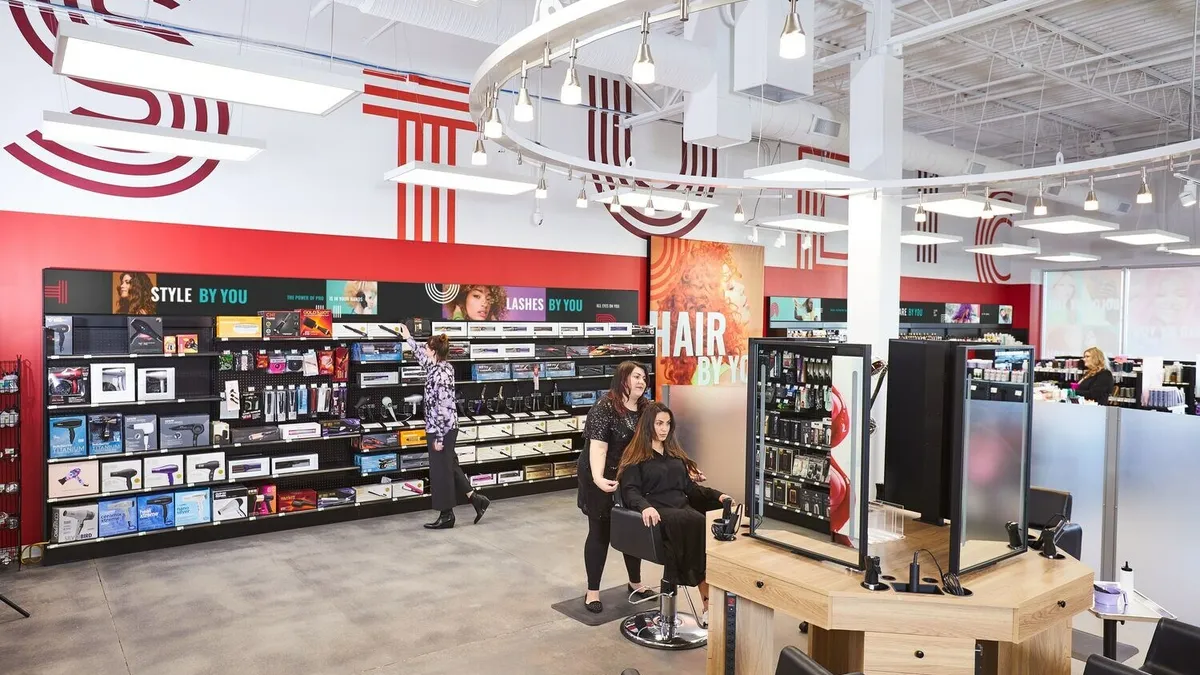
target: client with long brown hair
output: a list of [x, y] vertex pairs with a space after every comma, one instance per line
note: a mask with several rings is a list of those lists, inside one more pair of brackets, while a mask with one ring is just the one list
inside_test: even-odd
[[730, 497], [713, 489], [699, 485], [691, 478], [700, 472], [676, 439], [674, 416], [670, 409], [657, 401], [646, 406], [639, 420], [635, 434], [622, 456], [618, 470], [618, 476], [623, 504], [627, 508], [641, 512], [644, 525], [649, 527], [661, 524], [665, 552], [664, 577], [680, 585], [698, 587], [705, 610], [700, 624], [707, 626], [708, 588], [706, 581], [706, 553], [705, 512], [717, 508]]

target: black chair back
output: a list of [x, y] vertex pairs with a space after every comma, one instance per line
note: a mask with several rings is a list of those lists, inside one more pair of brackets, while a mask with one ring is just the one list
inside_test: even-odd
[[648, 527], [643, 523], [641, 513], [624, 507], [621, 501], [619, 491], [615, 497], [616, 502], [611, 514], [610, 544], [613, 548], [623, 553], [654, 564], [663, 564], [666, 559], [660, 526]]
[[809, 656], [794, 646], [787, 646], [781, 652], [775, 675], [833, 675], [830, 671], [819, 665]]
[[1094, 654], [1087, 660], [1083, 675], [1145, 675], [1142, 672], [1120, 663], [1096, 654]]
[[1200, 628], [1173, 619], [1161, 619], [1157, 626], [1141, 670], [1152, 675], [1194, 675], [1200, 672]]
[[1037, 487], [1031, 487], [1029, 491], [1027, 521], [1029, 527], [1037, 529], [1044, 529], [1046, 524], [1050, 523], [1055, 515], [1061, 515], [1070, 521], [1072, 509], [1072, 497], [1070, 493], [1066, 492]]
[[1064, 526], [1057, 540], [1056, 544], [1060, 552], [1064, 553], [1078, 560], [1082, 557], [1082, 527], [1077, 523], [1069, 523]]

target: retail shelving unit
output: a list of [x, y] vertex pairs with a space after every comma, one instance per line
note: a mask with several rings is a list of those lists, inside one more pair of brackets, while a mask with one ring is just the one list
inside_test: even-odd
[[[1156, 410], [1170, 413], [1170, 408], [1141, 405], [1141, 401], [1146, 385], [1143, 375], [1143, 360], [1139, 358], [1110, 359], [1110, 366], [1114, 379], [1114, 391], [1109, 400], [1110, 406], [1134, 409]], [[1068, 388], [1083, 378], [1082, 356], [1060, 356], [1052, 359], [1039, 359], [1034, 369], [1035, 380], [1044, 382], [1049, 381], [1057, 383], [1061, 388]], [[1179, 365], [1182, 377], [1176, 377], [1174, 381], [1163, 381], [1158, 388], [1179, 388], [1183, 394], [1184, 414], [1197, 415], [1196, 394], [1197, 361], [1173, 360], [1163, 365]]]
[[21, 407], [20, 402], [21, 376], [28, 365], [19, 355], [15, 360], [0, 361], [0, 573], [19, 570], [21, 563], [20, 551], [22, 527], [21, 498], [22, 487], [21, 440]]
[[[101, 484], [100, 490], [45, 498], [47, 564], [430, 508], [422, 406], [403, 400], [423, 390], [423, 379], [379, 387], [359, 386], [358, 375], [417, 365], [410, 353], [400, 361], [356, 361], [349, 357], [345, 381], [326, 372], [284, 367], [281, 373], [262, 368], [263, 360], [345, 349], [349, 356], [357, 343], [397, 342], [395, 338], [357, 338], [265, 337], [248, 339], [215, 337], [214, 317], [163, 316], [163, 336], [196, 335], [195, 354], [130, 354], [126, 316], [80, 315], [73, 317], [73, 354], [55, 354], [53, 336], [48, 336], [42, 378], [55, 369], [132, 363], [136, 369], [173, 367], [173, 393], [169, 399], [116, 402], [52, 402], [53, 386], [46, 389], [47, 481], [70, 480], [70, 467], [88, 461], [152, 460], [180, 456], [188, 460], [203, 453], [221, 453], [220, 468], [204, 476], [181, 470], [173, 484], [152, 486], [126, 484], [122, 490]], [[452, 359], [461, 400], [459, 449], [473, 447], [478, 454], [460, 460], [465, 472], [493, 499], [565, 489], [575, 485], [574, 466], [582, 445], [581, 424], [589, 406], [570, 406], [563, 400], [567, 392], [596, 392], [607, 389], [612, 368], [623, 359], [637, 360], [651, 373], [655, 340], [651, 330], [639, 330], [599, 336], [518, 338], [554, 353], [546, 356], [471, 359], [465, 354]], [[243, 517], [60, 542], [53, 539], [54, 509], [95, 505], [102, 501], [163, 496], [181, 491], [245, 486], [250, 490]], [[55, 419], [110, 413], [156, 415], [155, 430], [161, 434], [164, 418], [206, 414], [210, 423], [196, 446], [164, 448], [148, 443], [132, 446], [127, 435], [119, 452], [81, 457], [50, 457], [51, 433]], [[252, 393], [266, 401], [265, 390], [345, 388], [341, 403], [306, 413], [299, 410], [285, 421], [224, 415], [226, 383], [236, 379], [240, 399]], [[473, 364], [548, 361], [592, 365], [587, 374], [559, 378], [471, 380]], [[320, 495], [341, 493], [349, 502], [320, 499], [302, 510], [262, 513], [253, 507], [267, 485], [276, 493], [309, 489]], [[257, 429], [278, 423], [324, 422], [325, 434], [315, 438], [240, 440], [251, 427]], [[400, 460], [390, 470], [368, 471], [357, 464], [356, 457], [395, 452]], [[230, 461], [260, 460], [272, 470], [249, 478], [232, 475]], [[311, 469], [285, 473], [275, 468], [274, 459], [316, 455]], [[380, 446], [364, 442], [377, 431], [359, 423], [377, 424], [378, 432], [396, 433], [397, 444]], [[391, 497], [367, 499], [356, 489], [381, 484], [390, 479]], [[515, 339], [489, 336], [451, 339], [461, 347]], [[231, 439], [213, 437], [212, 421], [228, 423]], [[466, 405], [482, 400], [480, 413]], [[79, 433], [89, 432], [86, 416]], [[143, 463], [142, 478], [151, 474]]]

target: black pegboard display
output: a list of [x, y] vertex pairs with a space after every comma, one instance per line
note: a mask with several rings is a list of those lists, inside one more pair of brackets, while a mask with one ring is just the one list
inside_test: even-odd
[[21, 466], [21, 425], [20, 386], [28, 368], [28, 364], [19, 357], [15, 360], [0, 361], [0, 573], [19, 569], [22, 519], [21, 504], [22, 483]]

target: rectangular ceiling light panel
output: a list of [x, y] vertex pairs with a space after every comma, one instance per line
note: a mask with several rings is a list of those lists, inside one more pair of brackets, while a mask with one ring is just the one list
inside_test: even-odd
[[[718, 203], [712, 200], [693, 196], [687, 197], [682, 193], [674, 191], [657, 191], [652, 194], [655, 208], [659, 210], [679, 212], [683, 211], [685, 202], [689, 202], [692, 210], [696, 211], [718, 207]], [[633, 208], [644, 208], [649, 200], [651, 193], [646, 190], [636, 190], [630, 187], [623, 187], [612, 190], [601, 192], [592, 197], [593, 201], [605, 204], [610, 204], [614, 198], [618, 199], [621, 206]]]
[[232, 137], [209, 133], [155, 126], [120, 120], [114, 120], [47, 111], [43, 114], [42, 135], [47, 140], [65, 144], [80, 144], [125, 150], [162, 153], [179, 156], [232, 161], [248, 161], [265, 149], [265, 142], [255, 139]]
[[1038, 218], [1018, 221], [1014, 223], [1014, 227], [1057, 234], [1081, 234], [1116, 230], [1120, 228], [1117, 223], [1089, 218], [1074, 216], [1059, 216], [1055, 217]]
[[385, 174], [384, 179], [393, 182], [439, 188], [470, 191], [510, 196], [530, 192], [536, 188], [536, 182], [527, 179], [501, 176], [480, 169], [436, 164], [414, 160]]
[[[852, 183], [863, 182], [867, 180], [848, 167], [830, 162], [812, 159], [799, 160], [744, 170], [744, 178], [768, 181], [790, 181], [810, 183]], [[815, 186], [811, 191], [840, 196], [850, 194], [855, 191], [846, 189], [825, 189]]]
[[1037, 248], [1004, 243], [977, 246], [962, 249], [966, 252], [978, 254], [1004, 257], [1005, 256], [1014, 256], [1036, 254], [1039, 252]]
[[802, 214], [786, 214], [757, 220], [752, 224], [766, 228], [804, 232], [819, 233], [823, 234], [846, 231], [850, 229], [848, 225], [831, 219]]
[[935, 245], [961, 243], [963, 238], [960, 236], [915, 230], [906, 230], [901, 233], [900, 238], [900, 242], [904, 244], [925, 245]]
[[1102, 235], [1103, 239], [1136, 246], [1184, 243], [1188, 242], [1189, 237], [1155, 229], [1145, 229]]
[[[985, 217], [984, 208], [989, 201], [982, 196], [958, 193], [942, 194], [927, 194], [921, 199], [910, 201], [904, 205], [915, 210], [922, 203], [926, 211], [949, 215], [958, 217], [975, 219]], [[997, 200], [990, 200], [992, 211], [991, 215], [986, 217], [996, 217], [1016, 214], [1024, 212], [1024, 207], [1011, 203]]]
[[1060, 263], [1072, 263], [1093, 262], [1101, 260], [1099, 256], [1077, 253], [1066, 253], [1064, 254], [1035, 256], [1035, 260]]
[[119, 31], [62, 21], [59, 28], [53, 66], [56, 74], [84, 79], [324, 116], [361, 92], [364, 86], [360, 79], [322, 70], [268, 62], [253, 54], [234, 54], [193, 46], [171, 43], [149, 34], [125, 30]]

